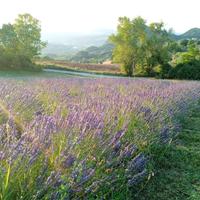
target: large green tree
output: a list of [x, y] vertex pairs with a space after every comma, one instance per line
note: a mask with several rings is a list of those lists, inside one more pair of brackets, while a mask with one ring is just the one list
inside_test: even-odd
[[45, 43], [41, 41], [41, 27], [39, 21], [33, 17], [29, 14], [22, 14], [24, 15], [19, 15], [14, 24], [5, 24], [1, 27], [0, 32], [0, 67], [3, 68], [26, 68], [33, 67], [32, 61], [34, 57], [39, 55], [41, 51], [41, 50], [45, 45]]
[[154, 75], [154, 68], [157, 66], [161, 66], [165, 65], [170, 61], [171, 57], [170, 49], [171, 47], [172, 42], [170, 38], [169, 39], [169, 34], [167, 30], [165, 30], [164, 25], [162, 22], [160, 23], [151, 23], [148, 28], [149, 31], [146, 42], [146, 45], [144, 49], [145, 55], [144, 60], [145, 58], [145, 64], [143, 67], [145, 73], [150, 76], [153, 75]]
[[12, 52], [16, 52], [16, 51], [18, 47], [19, 42], [17, 36], [17, 35], [14, 28], [12, 24], [4, 24], [0, 30], [0, 44], [1, 48], [2, 48], [6, 51]]
[[45, 47], [45, 43], [41, 41], [41, 26], [39, 20], [36, 19], [29, 14], [22, 14], [24, 15], [19, 15], [17, 19], [15, 21], [14, 26], [13, 24], [19, 43], [19, 51], [31, 59], [35, 56], [39, 55], [43, 47]]
[[140, 17], [135, 18], [134, 20], [130, 20], [129, 18], [125, 17], [120, 17], [119, 20], [119, 24], [117, 28], [117, 33], [110, 36], [110, 40], [115, 46], [113, 53], [113, 58], [115, 62], [122, 64], [122, 68], [126, 73], [127, 75], [132, 76], [134, 70], [136, 65], [142, 62], [143, 52], [143, 48], [146, 38], [146, 34], [145, 30], [146, 28], [146, 24], [145, 20]]
[[167, 63], [170, 59], [170, 50], [169, 52], [171, 41], [169, 38], [169, 33], [164, 28], [164, 23], [153, 23], [147, 26], [145, 20], [140, 17], [138, 17], [132, 20], [126, 17], [121, 17], [123, 18], [119, 18], [119, 24], [117, 28], [117, 33], [110, 36], [110, 40], [115, 46], [114, 50], [113, 55], [114, 62], [120, 63], [127, 75], [131, 76], [136, 68], [140, 73], [147, 75], [153, 75], [154, 69], [157, 65], [163, 65]]

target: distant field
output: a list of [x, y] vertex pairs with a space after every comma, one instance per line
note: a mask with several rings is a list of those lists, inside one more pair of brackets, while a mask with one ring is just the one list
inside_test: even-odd
[[185, 115], [189, 107], [196, 104], [200, 96], [200, 82], [176, 81], [166, 81], [146, 79], [112, 78], [64, 78], [29, 76], [25, 79], [10, 77], [0, 79], [0, 200], [51, 199], [61, 200], [66, 199], [79, 199], [132, 200], [146, 183], [155, 174], [149, 149], [158, 144], [169, 144], [180, 127], [176, 116]]
[[42, 61], [36, 61], [37, 64], [40, 64], [45, 66], [49, 68], [58, 68], [71, 70], [80, 71], [84, 71], [105, 74], [122, 74], [120, 70], [120, 66], [116, 64], [85, 64], [75, 63], [71, 63], [64, 61], [58, 61], [54, 60], [50, 61], [48, 60], [44, 60]]

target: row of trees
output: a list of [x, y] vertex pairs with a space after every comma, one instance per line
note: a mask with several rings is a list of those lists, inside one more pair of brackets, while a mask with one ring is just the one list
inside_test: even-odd
[[39, 21], [31, 16], [30, 14], [22, 14], [24, 15], [19, 15], [18, 17], [13, 24], [3, 24], [2, 28], [0, 30], [0, 68], [3, 69], [17, 69], [21, 68], [26, 69], [35, 68], [35, 66], [32, 62], [32, 61], [34, 57], [39, 55], [42, 49], [46, 45], [45, 43], [41, 41], [41, 27]]
[[[127, 75], [132, 76], [132, 75], [155, 76], [159, 76], [163, 78], [188, 78], [187, 76], [186, 67], [190, 70], [189, 66], [196, 66], [200, 65], [200, 60], [199, 41], [195, 40], [184, 40], [178, 42], [172, 39], [172, 32], [166, 30], [163, 23], [152, 23], [149, 25], [147, 25], [146, 21], [140, 17], [138, 17], [132, 20], [126, 17], [120, 17], [119, 20], [119, 24], [117, 28], [117, 33], [110, 36], [109, 40], [113, 43], [115, 47], [113, 53], [113, 58], [114, 62], [121, 63], [123, 71], [125, 71]], [[196, 73], [200, 68], [197, 71], [196, 67]], [[200, 70], [198, 73], [200, 74]]]

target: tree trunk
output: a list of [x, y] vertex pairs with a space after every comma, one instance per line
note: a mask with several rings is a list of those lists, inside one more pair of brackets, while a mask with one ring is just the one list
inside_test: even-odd
[[132, 67], [132, 74], [134, 77], [135, 73], [135, 62], [133, 60]]

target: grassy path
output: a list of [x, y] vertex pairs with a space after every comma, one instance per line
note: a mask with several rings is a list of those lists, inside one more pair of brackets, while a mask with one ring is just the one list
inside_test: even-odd
[[173, 143], [173, 144], [167, 147], [157, 147], [152, 150], [153, 155], [155, 163], [154, 166], [156, 170], [157, 174], [150, 181], [145, 189], [140, 193], [136, 199], [143, 200], [200, 200], [200, 104], [199, 108], [192, 110], [190, 114], [182, 121], [182, 125], [183, 129], [177, 137]]

